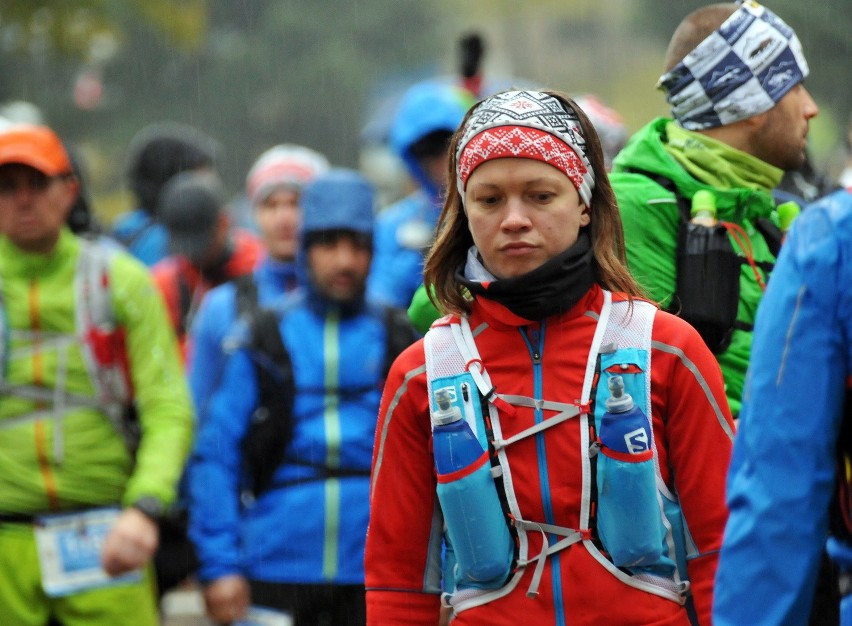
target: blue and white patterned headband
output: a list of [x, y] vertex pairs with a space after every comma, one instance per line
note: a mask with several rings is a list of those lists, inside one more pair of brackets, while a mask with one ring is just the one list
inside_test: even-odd
[[682, 62], [659, 79], [658, 87], [666, 92], [666, 99], [672, 107], [672, 115], [682, 127], [691, 130], [712, 128], [744, 120], [769, 110], [789, 91], [808, 76], [809, 70], [800, 42], [792, 28], [771, 11], [754, 1], [746, 1], [716, 30], [687, 55]]

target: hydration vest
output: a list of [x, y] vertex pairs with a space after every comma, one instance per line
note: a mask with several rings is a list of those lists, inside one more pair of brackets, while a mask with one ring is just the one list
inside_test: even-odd
[[[75, 329], [74, 334], [16, 329], [9, 328], [0, 284], [0, 306], [3, 310], [0, 323], [0, 396], [12, 396], [37, 402], [38, 407], [29, 412], [5, 419], [0, 424], [1, 429], [40, 419], [54, 419], [56, 424], [54, 451], [57, 462], [61, 462], [63, 455], [61, 429], [63, 416], [70, 410], [85, 408], [97, 409], [108, 417], [133, 454], [138, 446], [140, 431], [133, 407], [133, 391], [126, 348], [125, 328], [118, 326], [113, 306], [109, 271], [113, 250], [82, 238], [74, 279]], [[6, 378], [9, 360], [28, 357], [33, 352], [32, 343], [37, 338], [41, 350], [55, 350], [57, 354], [56, 388], [50, 388], [32, 384], [10, 383]], [[69, 349], [79, 346], [86, 369], [95, 391], [94, 397], [71, 392], [64, 388], [63, 372], [67, 369]]]
[[[714, 354], [722, 354], [730, 346], [734, 330], [753, 332], [753, 325], [738, 320], [741, 270], [744, 265], [748, 265], [758, 285], [764, 290], [774, 267], [774, 262], [754, 260], [751, 241], [746, 231], [739, 225], [731, 222], [721, 222], [712, 227], [691, 225], [691, 197], [684, 196], [674, 182], [665, 176], [637, 169], [628, 170], [647, 177], [674, 195], [678, 211], [678, 225], [675, 290], [667, 310], [690, 323], [699, 333]], [[761, 217], [753, 221], [754, 228], [763, 238], [771, 254], [775, 257], [779, 254], [784, 234], [770, 219]]]
[[[604, 289], [604, 302], [590, 349], [580, 402], [572, 403], [501, 394], [494, 386], [481, 359], [473, 333], [466, 318], [447, 316], [434, 323], [424, 340], [428, 392], [432, 411], [437, 410], [432, 393], [433, 381], [445, 386], [454, 377], [478, 391], [480, 402], [468, 399], [462, 408], [462, 414], [473, 432], [490, 453], [493, 477], [504, 502], [506, 520], [517, 540], [512, 575], [497, 589], [445, 589], [456, 613], [507, 595], [517, 586], [527, 567], [535, 567], [527, 595], [536, 595], [547, 557], [579, 543], [611, 574], [625, 584], [679, 603], [691, 605], [686, 560], [698, 552], [688, 533], [677, 496], [667, 486], [661, 477], [656, 446], [652, 439], [658, 498], [654, 504], [660, 511], [659, 536], [663, 538], [657, 563], [634, 569], [616, 567], [609, 558], [597, 535], [595, 516], [597, 493], [595, 482], [599, 446], [593, 433], [598, 432], [608, 393], [605, 377], [618, 373], [624, 380], [626, 390], [646, 415], [651, 416], [650, 362], [651, 334], [656, 307], [648, 302], [612, 302], [612, 294]], [[514, 443], [572, 419], [580, 421], [581, 440], [579, 454], [583, 479], [579, 528], [566, 528], [523, 518], [514, 492], [521, 486], [514, 484], [506, 449]], [[508, 438], [503, 437], [500, 418], [514, 414], [515, 407], [536, 408], [552, 413], [550, 417]], [[530, 554], [529, 532], [541, 533], [543, 544], [539, 554]], [[561, 537], [550, 545], [547, 534]]]

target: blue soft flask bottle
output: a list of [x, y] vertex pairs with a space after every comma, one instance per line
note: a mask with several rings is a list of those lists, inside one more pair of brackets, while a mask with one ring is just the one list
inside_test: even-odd
[[456, 588], [498, 588], [504, 584], [510, 572], [514, 549], [512, 540], [491, 472], [489, 456], [463, 417], [460, 408], [454, 404], [455, 387], [444, 387], [433, 392], [437, 410], [432, 412], [433, 431], [433, 449], [438, 482], [437, 493], [445, 519], [447, 530], [456, 558]]
[[657, 498], [656, 477], [653, 455], [651, 425], [644, 413], [635, 405], [631, 396], [624, 391], [624, 382], [621, 376], [613, 375], [608, 382], [610, 396], [606, 401], [606, 411], [600, 420], [599, 437], [601, 446], [597, 464], [598, 504], [597, 528], [601, 542], [615, 565], [622, 567], [640, 567], [658, 563], [661, 557], [664, 538], [661, 511]]

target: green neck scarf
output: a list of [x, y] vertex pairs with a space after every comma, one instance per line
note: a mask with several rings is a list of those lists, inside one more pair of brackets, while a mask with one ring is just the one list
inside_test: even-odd
[[779, 184], [783, 175], [784, 171], [748, 154], [700, 133], [687, 130], [670, 121], [666, 126], [667, 142], [665, 146], [668, 153], [694, 178], [705, 184], [722, 189], [740, 188], [768, 192]]

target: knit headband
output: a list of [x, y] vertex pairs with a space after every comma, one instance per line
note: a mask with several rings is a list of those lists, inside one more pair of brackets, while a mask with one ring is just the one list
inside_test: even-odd
[[756, 2], [746, 1], [714, 32], [704, 40], [674, 68], [659, 79], [658, 87], [666, 92], [666, 99], [672, 107], [672, 116], [685, 128], [691, 130], [713, 128], [749, 118], [771, 109], [784, 95], [808, 76], [809, 70], [799, 41], [794, 31], [774, 13]]
[[475, 109], [464, 126], [457, 150], [457, 188], [462, 196], [468, 180], [474, 169], [487, 160], [510, 157], [534, 159], [547, 163], [561, 171], [570, 179], [585, 204], [590, 207], [595, 175], [586, 154], [586, 143], [577, 115], [554, 97], [537, 91], [509, 91], [500, 93], [485, 100]]

